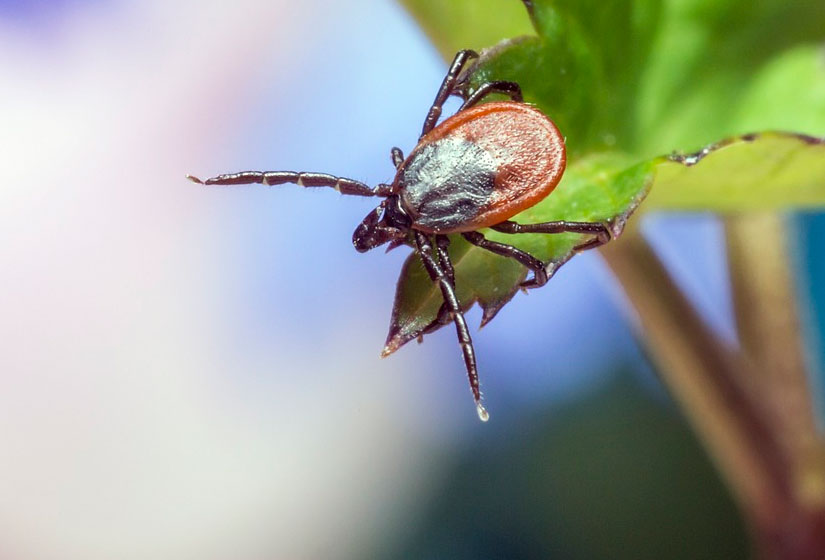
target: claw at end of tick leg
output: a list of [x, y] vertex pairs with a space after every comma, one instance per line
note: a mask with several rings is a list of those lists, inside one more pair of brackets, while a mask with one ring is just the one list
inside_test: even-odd
[[482, 404], [480, 402], [478, 403], [477, 404], [477, 411], [479, 418], [482, 422], [487, 422], [489, 419], [489, 414]]
[[195, 183], [200, 184], [204, 184], [202, 180], [195, 176], [187, 174], [186, 177], [186, 178]]

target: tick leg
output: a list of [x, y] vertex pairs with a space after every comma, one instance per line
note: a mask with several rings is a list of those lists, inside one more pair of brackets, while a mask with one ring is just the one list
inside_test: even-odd
[[448, 250], [450, 243], [449, 237], [445, 235], [436, 235], [436, 250], [439, 261], [443, 267], [446, 274], [455, 289], [455, 274], [453, 266], [449, 257]]
[[421, 137], [433, 129], [439, 118], [441, 116], [443, 104], [452, 93], [456, 82], [461, 71], [469, 60], [478, 57], [477, 52], [470, 50], [462, 50], [457, 53], [440, 87], [423, 125]]
[[533, 271], [534, 275], [532, 279], [524, 284], [528, 284], [532, 287], [538, 287], [546, 284], [549, 278], [545, 264], [537, 258], [513, 246], [488, 240], [480, 233], [475, 232], [462, 233], [463, 237], [473, 244], [494, 253], [505, 257], [512, 258], [527, 268]]
[[535, 224], [521, 224], [510, 221], [506, 221], [495, 225], [491, 228], [497, 231], [513, 234], [522, 233], [541, 233], [545, 234], [566, 233], [592, 234], [596, 235], [604, 240], [602, 244], [610, 240], [611, 236], [610, 229], [607, 223], [603, 222], [581, 222], [561, 221], [547, 222]]
[[[425, 234], [415, 231], [414, 235], [418, 253], [432, 281], [438, 284], [444, 300], [448, 307], [456, 326], [457, 336], [462, 349], [465, 365], [469, 380], [470, 386], [476, 405], [479, 416], [482, 421], [488, 420], [489, 415], [481, 403], [481, 397], [476, 359], [471, 337], [452, 284], [444, 268], [434, 259], [432, 243]], [[449, 261], [448, 255], [445, 261]]]
[[291, 183], [304, 187], [331, 187], [343, 194], [361, 196], [387, 196], [389, 192], [389, 185], [379, 185], [374, 188], [355, 180], [321, 173], [282, 171], [246, 171], [236, 173], [219, 175], [208, 179], [204, 181], [192, 175], [186, 176], [195, 183], [210, 185], [236, 185], [251, 184], [278, 185]]
[[495, 81], [484, 84], [464, 101], [458, 112], [469, 108], [475, 105], [488, 95], [495, 93], [508, 95], [513, 101], [520, 102], [524, 101], [521, 89], [517, 83], [508, 81]]
[[391, 159], [396, 169], [400, 167], [404, 160], [404, 156], [402, 150], [396, 146], [391, 149]]
[[[436, 235], [436, 250], [439, 261], [444, 268], [444, 271], [450, 281], [451, 285], [455, 290], [455, 273], [448, 252], [448, 248], [450, 243], [448, 235]], [[419, 342], [423, 342], [423, 336], [430, 333], [451, 322], [450, 311], [445, 301], [439, 309], [436, 319], [426, 328], [419, 334]]]
[[[612, 239], [611, 231], [607, 223], [601, 222], [577, 222], [561, 221], [532, 224], [521, 224], [510, 221], [506, 221], [491, 227], [495, 230], [510, 234], [527, 233], [555, 234], [562, 233], [591, 234], [595, 236], [587, 241], [573, 247], [572, 252], [568, 258], [562, 261], [552, 262], [545, 266], [548, 281], [561, 266], [575, 254], [580, 252], [598, 247], [608, 242]], [[531, 288], [543, 285], [538, 282], [539, 277], [535, 275], [533, 279], [522, 284], [523, 288]]]

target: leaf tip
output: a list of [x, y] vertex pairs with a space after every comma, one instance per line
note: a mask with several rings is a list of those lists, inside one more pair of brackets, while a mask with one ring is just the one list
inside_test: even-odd
[[384, 347], [381, 352], [380, 357], [385, 358], [392, 354], [400, 348], [405, 342], [404, 336], [400, 336], [400, 332], [391, 332], [386, 341]]
[[381, 352], [381, 357], [384, 358], [390, 355], [412, 340], [417, 339], [420, 345], [423, 341], [423, 334], [434, 325], [419, 329], [411, 330], [399, 325], [393, 320], [392, 324], [385, 343], [385, 346]]
[[480, 305], [482, 308], [482, 316], [479, 328], [480, 329], [484, 327], [495, 317], [502, 306], [498, 305]]

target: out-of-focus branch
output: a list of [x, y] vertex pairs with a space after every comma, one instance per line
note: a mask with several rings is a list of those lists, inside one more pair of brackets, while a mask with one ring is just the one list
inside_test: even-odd
[[696, 429], [746, 514], [757, 527], [775, 527], [786, 510], [788, 493], [782, 449], [769, 426], [771, 417], [759, 397], [745, 381], [753, 370], [736, 352], [725, 346], [708, 328], [676, 285], [650, 247], [636, 230], [627, 230], [622, 238], [602, 248], [602, 253], [622, 286], [636, 314], [642, 337], [664, 381]]
[[786, 219], [778, 214], [750, 213], [725, 218], [730, 270], [739, 336], [743, 351], [757, 367], [750, 380], [760, 392], [762, 399], [772, 408], [773, 428], [789, 462], [789, 476], [795, 500], [806, 509], [825, 511], [825, 440], [818, 432], [805, 365], [800, 323], [788, 249]]

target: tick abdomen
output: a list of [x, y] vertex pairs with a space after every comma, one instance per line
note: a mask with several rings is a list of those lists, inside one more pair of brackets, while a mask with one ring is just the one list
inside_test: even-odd
[[422, 138], [418, 146], [401, 166], [395, 181], [395, 187], [416, 228], [427, 233], [449, 233], [470, 231], [502, 222], [546, 197], [558, 183], [564, 171], [566, 160], [563, 138], [554, 124], [536, 109], [528, 105], [515, 103], [488, 103], [459, 113], [448, 119]]

